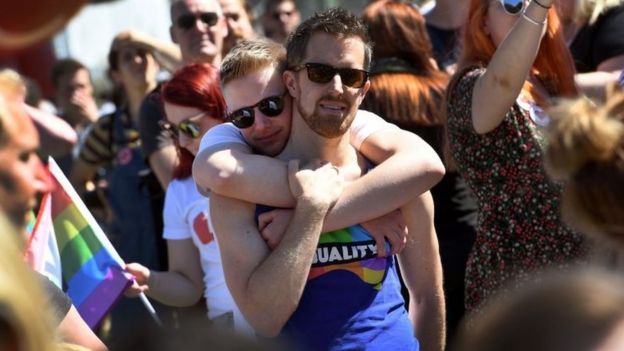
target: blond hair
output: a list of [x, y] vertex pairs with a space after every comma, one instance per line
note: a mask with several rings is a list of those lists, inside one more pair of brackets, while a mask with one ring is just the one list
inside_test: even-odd
[[597, 20], [600, 15], [604, 13], [610, 9], [624, 4], [624, 0], [577, 0], [576, 19], [581, 23], [586, 23], [593, 24]]
[[283, 71], [285, 67], [286, 53], [284, 46], [267, 39], [255, 39], [251, 40], [242, 40], [235, 45], [224, 58], [221, 64], [220, 80], [222, 89], [229, 81], [243, 77], [249, 74], [268, 67], [274, 67], [279, 71]]
[[4, 216], [0, 213], [0, 247], [2, 251], [0, 257], [0, 306], [0, 349], [4, 342], [16, 342], [17, 349], [25, 351], [46, 351], [59, 350], [54, 338], [54, 329], [50, 312], [44, 302], [44, 296], [42, 288], [33, 273], [24, 263], [22, 259], [20, 246], [18, 241], [19, 235], [17, 229], [8, 222]]
[[563, 101], [551, 109], [549, 113], [553, 120], [549, 132], [549, 144], [545, 154], [546, 169], [553, 178], [565, 182], [562, 203], [563, 218], [578, 229], [588, 234], [597, 234], [604, 238], [614, 239], [624, 245], [624, 179], [624, 94], [619, 94], [612, 97], [602, 106], [598, 106], [586, 99]]

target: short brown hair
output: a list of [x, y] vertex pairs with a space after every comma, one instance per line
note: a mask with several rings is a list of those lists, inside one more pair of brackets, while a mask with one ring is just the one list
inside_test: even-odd
[[267, 67], [274, 67], [279, 71], [283, 71], [285, 66], [286, 54], [285, 49], [282, 45], [267, 39], [255, 39], [251, 40], [241, 40], [232, 48], [222, 61], [220, 79], [222, 89], [229, 81], [243, 77], [251, 73]]
[[365, 48], [364, 69], [368, 70], [370, 65], [372, 52], [372, 44], [366, 27], [359, 18], [343, 8], [331, 8], [317, 13], [300, 24], [288, 37], [286, 46], [288, 67], [294, 67], [301, 64], [305, 56], [305, 52], [309, 41], [313, 34], [318, 33], [326, 33], [340, 38], [353, 37], [358, 37], [363, 41]]

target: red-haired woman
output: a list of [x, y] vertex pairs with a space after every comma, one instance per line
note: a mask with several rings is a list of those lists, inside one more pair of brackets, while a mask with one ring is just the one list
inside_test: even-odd
[[226, 113], [226, 106], [220, 90], [218, 71], [212, 66], [204, 64], [193, 64], [185, 67], [176, 72], [172, 79], [162, 86], [161, 95], [168, 122], [165, 126], [173, 135], [179, 157], [179, 161], [173, 175], [174, 179], [167, 188], [163, 214], [164, 220], [164, 229], [163, 236], [167, 241], [169, 270], [165, 272], [154, 271], [137, 263], [129, 263], [126, 268], [136, 277], [136, 283], [128, 290], [131, 295], [143, 291], [149, 296], [165, 304], [175, 306], [191, 306], [198, 302], [203, 293], [206, 299], [209, 318], [220, 325], [234, 326], [241, 330], [247, 330], [247, 325], [234, 303], [225, 283], [218, 246], [215, 241], [208, 220], [208, 201], [197, 190], [191, 175], [192, 164], [200, 144], [201, 136], [212, 127], [221, 123]]
[[463, 51], [460, 61], [460, 69], [450, 84], [448, 90], [448, 134], [451, 150], [459, 169], [477, 198], [479, 215], [476, 240], [467, 265], [466, 280], [466, 307], [470, 310], [477, 307], [502, 286], [515, 282], [519, 284], [533, 272], [545, 267], [565, 267], [584, 255], [584, 249], [581, 236], [567, 228], [560, 220], [560, 186], [550, 181], [543, 168], [543, 152], [544, 140], [542, 127], [548, 123], [548, 116], [543, 112], [552, 98], [578, 94], [574, 82], [574, 65], [562, 36], [561, 27], [551, 0], [472, 0], [463, 40]]

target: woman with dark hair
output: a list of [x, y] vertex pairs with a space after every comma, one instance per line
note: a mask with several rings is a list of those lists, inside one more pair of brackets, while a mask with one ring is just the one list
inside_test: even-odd
[[199, 193], [191, 176], [192, 164], [199, 147], [201, 136], [211, 128], [223, 122], [226, 114], [226, 106], [220, 90], [218, 71], [212, 66], [204, 64], [194, 64], [180, 69], [161, 89], [161, 96], [168, 123], [164, 125], [172, 134], [179, 157], [179, 161], [174, 171], [174, 180], [169, 184], [166, 194], [164, 213], [164, 228], [163, 237], [167, 240], [169, 271], [155, 271], [137, 263], [129, 263], [126, 268], [136, 277], [136, 282], [129, 290], [130, 295], [144, 292], [149, 296], [165, 304], [175, 306], [191, 306], [198, 302], [203, 293], [206, 299], [209, 319], [221, 325], [235, 326], [238, 330], [247, 330], [247, 324], [234, 303], [224, 279], [219, 250], [209, 223], [208, 208], [208, 199]]
[[368, 28], [374, 47], [370, 81], [371, 86], [361, 106], [406, 130], [416, 133], [431, 145], [445, 162], [447, 172], [439, 183], [431, 189], [435, 207], [434, 223], [439, 242], [444, 278], [447, 318], [447, 336], [452, 336], [464, 313], [464, 276], [467, 258], [475, 237], [476, 204], [466, 184], [453, 167], [445, 150], [445, 121], [443, 105], [449, 75], [438, 69], [433, 58], [432, 46], [426, 30], [424, 18], [416, 8], [408, 2], [399, 0], [382, 0], [370, 3], [363, 11], [362, 18]]
[[463, 41], [463, 48], [458, 71], [448, 87], [448, 134], [451, 151], [460, 172], [477, 198], [478, 218], [475, 244], [469, 257], [466, 273], [466, 306], [469, 311], [475, 309], [505, 284], [511, 288], [522, 285], [535, 271], [548, 267], [564, 268], [585, 255], [585, 249], [581, 236], [563, 224], [560, 217], [560, 186], [547, 178], [543, 165], [545, 139], [542, 127], [548, 124], [549, 118], [544, 111], [553, 97], [576, 96], [577, 91], [574, 81], [574, 64], [563, 38], [562, 31], [552, 0], [471, 0]]

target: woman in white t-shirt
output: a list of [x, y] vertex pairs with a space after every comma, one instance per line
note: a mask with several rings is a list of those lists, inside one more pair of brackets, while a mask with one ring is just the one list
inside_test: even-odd
[[163, 214], [164, 220], [164, 229], [163, 236], [167, 241], [169, 270], [165, 272], [154, 271], [137, 263], [127, 264], [127, 270], [135, 276], [136, 282], [127, 293], [132, 295], [144, 292], [153, 299], [172, 306], [191, 306], [198, 302], [203, 292], [208, 310], [208, 318], [220, 325], [234, 326], [238, 331], [247, 331], [251, 329], [238, 310], [228, 290], [224, 279], [219, 250], [208, 217], [209, 200], [197, 191], [191, 175], [192, 164], [199, 147], [201, 136], [214, 126], [222, 123], [226, 108], [219, 86], [218, 72], [212, 65], [194, 64], [181, 69], [160, 89], [164, 110], [168, 121], [162, 126], [171, 132], [178, 152], [178, 165], [174, 170], [173, 179], [167, 189]]

